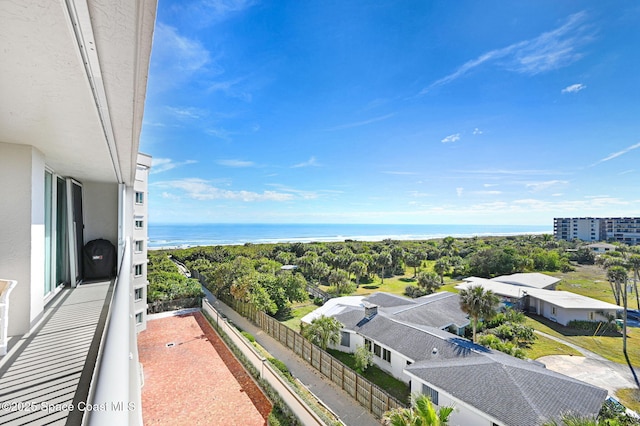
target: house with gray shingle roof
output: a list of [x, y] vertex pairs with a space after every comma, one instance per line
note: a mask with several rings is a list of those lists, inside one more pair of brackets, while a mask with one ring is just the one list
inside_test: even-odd
[[501, 297], [503, 304], [507, 306], [516, 306], [520, 309], [533, 314], [539, 315], [566, 326], [572, 321], [602, 321], [606, 322], [622, 308], [610, 303], [580, 295], [576, 293], [565, 291], [559, 291], [529, 287], [525, 287], [504, 282], [475, 277], [469, 277], [464, 280], [465, 282], [457, 285], [456, 289], [464, 289], [473, 286], [482, 286], [485, 290], [489, 290]]
[[[435, 307], [433, 317], [448, 304], [456, 303], [459, 310], [458, 298], [443, 292], [427, 297], [427, 301], [407, 298], [407, 304], [400, 304], [402, 297], [378, 292], [361, 300], [361, 305], [354, 303], [355, 299], [349, 299], [350, 305], [341, 305], [337, 302], [326, 312], [343, 324], [341, 343], [334, 348], [346, 352], [354, 352], [358, 346], [366, 346], [373, 354], [373, 360], [377, 366], [410, 385], [412, 392], [426, 393], [438, 406], [453, 405], [455, 409], [449, 423], [453, 425], [478, 425], [533, 426], [571, 412], [587, 415], [597, 414], [607, 395], [607, 391], [546, 369], [539, 362], [522, 360], [486, 348], [440, 328], [429, 325], [429, 309]], [[454, 311], [446, 320], [455, 323], [459, 319]], [[374, 301], [384, 303], [379, 307]]]

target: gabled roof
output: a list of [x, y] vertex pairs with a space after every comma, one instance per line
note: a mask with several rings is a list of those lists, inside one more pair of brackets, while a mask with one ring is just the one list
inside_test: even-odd
[[544, 289], [553, 285], [560, 281], [560, 279], [541, 273], [518, 273], [510, 275], [506, 275], [493, 278], [491, 280], [520, 286]]
[[558, 419], [561, 415], [572, 412], [582, 415], [597, 415], [607, 395], [607, 391], [544, 368], [536, 364], [493, 352], [489, 352], [480, 357], [468, 357], [463, 359], [422, 361], [409, 366], [405, 370], [409, 373], [459, 399], [507, 425], [520, 426], [535, 426], [552, 419]]
[[415, 303], [411, 305], [400, 306], [392, 310], [386, 311], [394, 318], [412, 324], [431, 326], [441, 329], [453, 325], [458, 328], [467, 327], [470, 323], [468, 316], [460, 307], [459, 298], [458, 294], [445, 291], [433, 294], [414, 299]]
[[364, 298], [364, 300], [370, 303], [375, 304], [383, 308], [399, 306], [415, 304], [414, 300], [404, 297], [388, 293], [382, 292], [376, 292]]
[[[360, 306], [344, 306], [334, 317], [343, 324], [344, 328], [387, 347], [415, 362], [404, 371], [438, 389], [447, 393], [502, 423], [515, 426], [533, 426], [572, 411], [581, 414], [597, 414], [606, 396], [607, 391], [546, 369], [540, 363], [518, 359], [473, 343], [468, 340], [434, 327], [410, 323], [402, 318], [402, 313], [410, 315], [412, 311], [445, 303], [457, 302], [457, 298], [440, 293], [424, 300], [414, 299], [412, 303], [382, 309], [373, 317], [363, 322], [364, 308]], [[515, 286], [483, 279], [488, 285]], [[560, 293], [546, 290], [530, 289], [535, 292]], [[377, 300], [392, 300], [378, 296]]]
[[484, 347], [476, 345], [465, 339], [434, 327], [410, 325], [386, 316], [379, 314], [361, 325], [353, 324], [355, 317], [351, 311], [335, 317], [348, 328], [368, 338], [386, 346], [414, 361], [443, 359], [445, 360], [480, 356], [479, 352], [486, 351]]

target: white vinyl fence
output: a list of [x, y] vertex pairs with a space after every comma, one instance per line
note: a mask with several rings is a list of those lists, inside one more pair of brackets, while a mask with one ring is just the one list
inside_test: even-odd
[[261, 378], [268, 382], [280, 396], [284, 402], [305, 426], [325, 426], [325, 424], [321, 419], [302, 399], [290, 386], [288, 382], [279, 375], [274, 367], [263, 357], [256, 350], [240, 333], [235, 327], [229, 325], [225, 317], [217, 312], [213, 306], [204, 298], [202, 304], [203, 309], [213, 320], [216, 324], [233, 342], [240, 350], [243, 354], [260, 373]]

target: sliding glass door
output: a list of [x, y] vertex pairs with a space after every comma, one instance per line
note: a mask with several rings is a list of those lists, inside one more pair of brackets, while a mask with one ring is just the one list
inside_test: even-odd
[[50, 171], [45, 171], [45, 268], [44, 291], [45, 298], [52, 297], [56, 289], [67, 283], [76, 284], [82, 279], [82, 263], [83, 231], [84, 225], [82, 207], [82, 188], [80, 184], [70, 179], [63, 178]]

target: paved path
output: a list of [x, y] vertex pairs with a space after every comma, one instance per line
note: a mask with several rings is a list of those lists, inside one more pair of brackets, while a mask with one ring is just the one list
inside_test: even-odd
[[[539, 331], [534, 331], [538, 334], [568, 346], [580, 352], [584, 356], [558, 355], [545, 356], [535, 360], [545, 364], [548, 369], [558, 372], [585, 382], [608, 390], [609, 394], [613, 396], [618, 389], [625, 388], [634, 388], [636, 385], [632, 374], [628, 366], [611, 361], [597, 354], [565, 340]], [[636, 373], [640, 372], [640, 368], [634, 366]]]
[[203, 288], [209, 301], [214, 308], [226, 316], [236, 325], [253, 335], [258, 343], [262, 346], [274, 357], [285, 363], [294, 377], [301, 381], [312, 393], [328, 407], [347, 425], [367, 426], [372, 425], [380, 425], [380, 421], [376, 418], [349, 395], [319, 372], [297, 356], [293, 351], [283, 345], [229, 307], [217, 299], [207, 290]]

